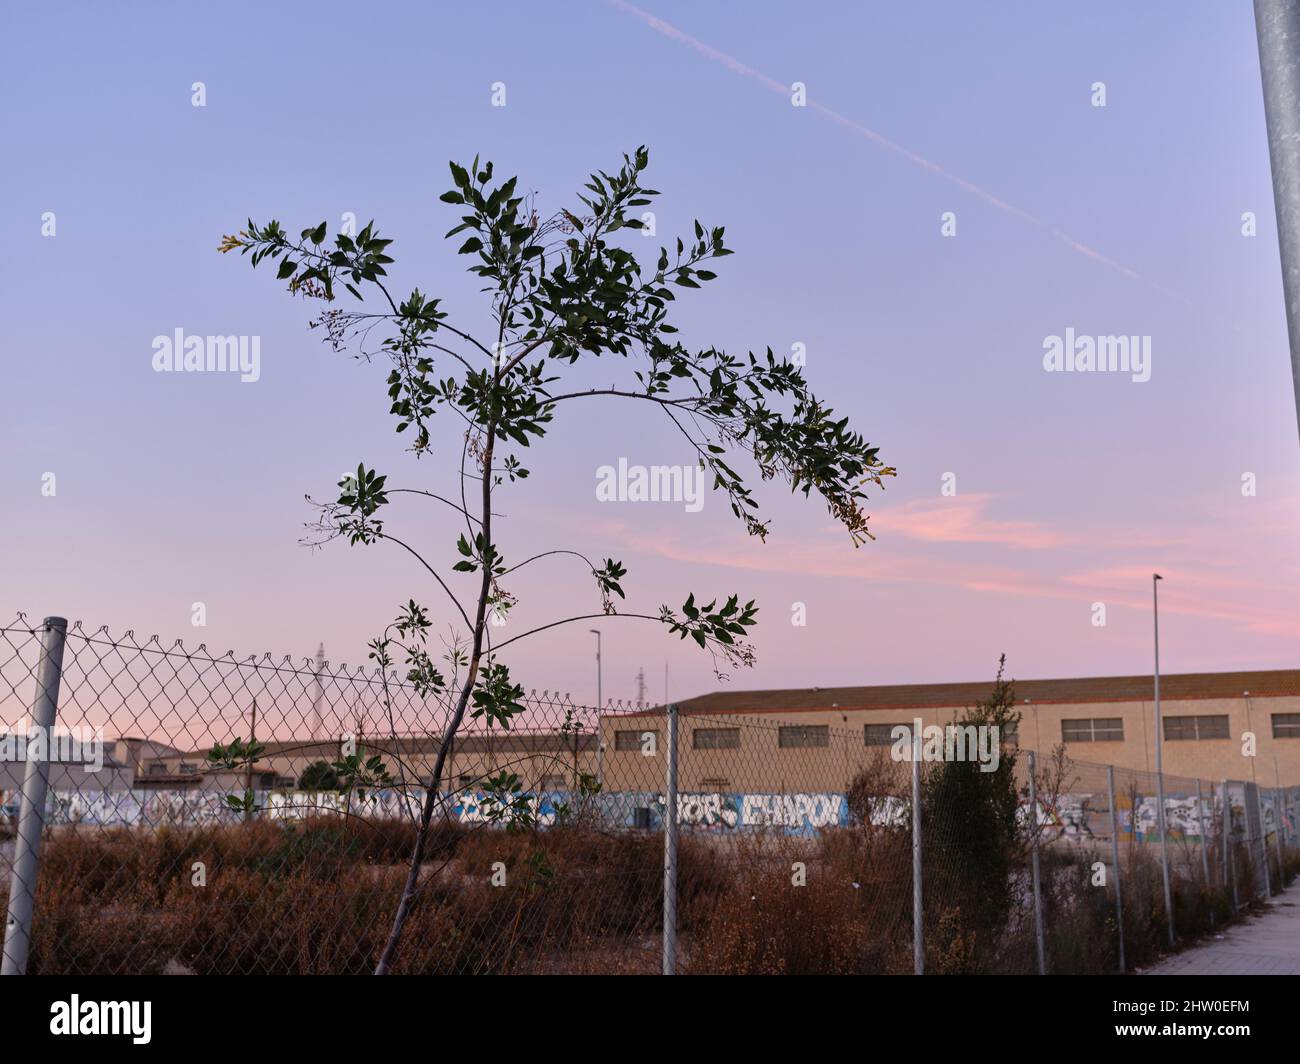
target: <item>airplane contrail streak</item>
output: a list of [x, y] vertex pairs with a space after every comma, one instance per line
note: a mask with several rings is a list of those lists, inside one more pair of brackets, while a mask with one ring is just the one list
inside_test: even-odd
[[[998, 209], [1030, 224], [1074, 251], [1129, 278], [1140, 282], [1176, 299], [1184, 299], [1179, 294], [1141, 275], [1134, 270], [1094, 249], [1040, 218], [1003, 200], [980, 186], [950, 171], [870, 128], [810, 98], [808, 107], [855, 133], [881, 146], [921, 168], [943, 178]], [[790, 87], [693, 37], [661, 19], [624, 0], [608, 0], [613, 6], [635, 17], [652, 29], [734, 72], [757, 82], [769, 90], [789, 98]]]

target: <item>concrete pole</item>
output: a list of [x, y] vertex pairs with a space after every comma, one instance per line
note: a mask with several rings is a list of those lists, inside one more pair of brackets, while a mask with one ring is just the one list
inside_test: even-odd
[[37, 686], [32, 707], [30, 735], [39, 729], [44, 756], [27, 756], [5, 927], [3, 958], [0, 962], [0, 975], [26, 974], [48, 785], [49, 765], [60, 687], [67, 621], [60, 617], [46, 617], [41, 628], [41, 652], [37, 672]]
[[1042, 908], [1036, 779], [1036, 754], [1031, 750], [1028, 754], [1029, 778], [1029, 810], [1032, 852], [1031, 856], [1036, 948], [1038, 974], [1046, 975], [1045, 948]]
[[1254, 0], [1254, 6], [1264, 103], [1289, 339], [1294, 393], [1298, 420], [1300, 424], [1300, 0]]
[[1116, 905], [1118, 940], [1119, 970], [1121, 974], [1126, 970], [1122, 892], [1119, 840], [1120, 829], [1114, 782], [1114, 766], [1107, 766], [1108, 789], [1112, 823], [1112, 858]]
[[914, 727], [912, 746], [911, 784], [912, 788], [912, 866], [914, 975], [923, 975], [925, 964], [923, 892], [923, 842], [921, 812], [921, 743], [920, 730]]
[[677, 928], [678, 815], [677, 810], [678, 767], [677, 762], [678, 736], [678, 706], [670, 703], [666, 708], [667, 730], [665, 807], [664, 816], [663, 943], [662, 971], [664, 975], [676, 975]]
[[1155, 739], [1157, 786], [1157, 823], [1161, 844], [1161, 862], [1164, 902], [1167, 916], [1169, 944], [1172, 948], [1175, 943], [1175, 932], [1168, 855], [1168, 839], [1163, 781], [1162, 754], [1162, 726], [1160, 700], [1159, 663], [1158, 598], [1158, 582], [1163, 578], [1158, 574], [1153, 574], [1154, 669]]

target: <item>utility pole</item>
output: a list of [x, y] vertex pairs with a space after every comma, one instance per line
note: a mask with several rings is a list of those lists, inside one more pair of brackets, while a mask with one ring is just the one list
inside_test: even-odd
[[646, 685], [644, 668], [642, 665], [635, 677], [637, 683], [638, 697], [637, 702], [639, 708], [644, 707], [646, 703]]
[[1300, 0], [1254, 0], [1254, 6], [1266, 123], [1290, 348], [1290, 355], [1298, 422], [1300, 426]]

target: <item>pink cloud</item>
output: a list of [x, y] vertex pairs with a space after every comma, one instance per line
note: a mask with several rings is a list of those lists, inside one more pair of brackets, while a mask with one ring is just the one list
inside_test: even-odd
[[985, 493], [956, 496], [934, 500], [913, 500], [895, 510], [874, 514], [871, 523], [874, 532], [898, 534], [929, 542], [991, 543], [1026, 549], [1048, 549], [1066, 545], [1069, 541], [1066, 537], [1037, 522], [995, 520], [984, 514], [990, 502], [998, 496]]

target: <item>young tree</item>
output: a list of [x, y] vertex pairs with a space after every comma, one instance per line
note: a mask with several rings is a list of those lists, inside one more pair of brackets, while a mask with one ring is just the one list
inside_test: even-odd
[[1015, 707], [1014, 682], [1004, 678], [1005, 657], [1000, 656], [995, 683], [988, 697], [963, 713], [952, 726], [987, 728], [1001, 746], [995, 771], [973, 759], [946, 759], [932, 766], [923, 778], [922, 807], [926, 837], [924, 886], [933, 912], [951, 909], [950, 921], [935, 920], [941, 935], [950, 937], [939, 945], [948, 951], [960, 940], [971, 942], [970, 957], [989, 956], [1016, 903], [1018, 889], [1014, 873], [1020, 853], [1019, 819], [1022, 797], [1016, 779], [1017, 749], [1007, 741], [1017, 731], [1022, 716]]
[[[417, 455], [433, 451], [432, 418], [443, 407], [463, 424], [458, 485], [444, 496], [420, 487], [389, 487], [386, 476], [363, 464], [341, 483], [337, 500], [320, 508], [320, 528], [355, 545], [389, 541], [411, 553], [444, 595], [457, 625], [444, 676], [427, 651], [431, 612], [412, 598], [370, 652], [385, 672], [400, 653], [416, 693], [444, 699], [448, 710], [431, 778], [427, 781], [406, 885], [377, 972], [389, 971], [413, 897], [449, 748], [467, 716], [504, 729], [522, 709], [523, 689], [512, 677], [501, 653], [514, 643], [561, 624], [612, 614], [655, 622], [713, 654], [715, 669], [752, 664], [755, 651], [744, 639], [758, 609], [735, 594], [702, 604], [693, 593], [676, 609], [661, 604], [655, 612], [620, 613], [626, 569], [609, 556], [597, 563], [575, 550], [552, 548], [510, 565], [497, 545], [494, 502], [498, 493], [528, 474], [519, 456], [542, 437], [562, 405], [604, 397], [651, 404], [668, 418], [749, 534], [763, 538], [769, 528], [732, 454], [745, 454], [763, 480], [780, 478], [807, 497], [815, 491], [857, 546], [870, 536], [861, 506], [867, 486], [895, 473], [866, 441], [811, 393], [800, 367], [768, 351], [739, 358], [716, 348], [690, 349], [678, 339], [668, 311], [678, 292], [697, 289], [716, 277], [706, 264], [729, 254], [722, 229], [695, 224], [693, 239], [662, 248], [649, 269], [619, 240], [644, 228], [636, 214], [659, 193], [640, 185], [649, 158], [644, 147], [625, 157], [617, 174], [592, 174], [577, 208], [541, 218], [513, 178], [495, 183], [492, 164], [450, 165], [453, 186], [440, 199], [465, 211], [447, 237], [464, 234], [459, 249], [490, 299], [491, 333], [479, 336], [418, 289], [395, 299], [387, 281], [391, 240], [380, 237], [372, 222], [354, 236], [338, 232], [328, 244], [325, 222], [292, 237], [274, 220], [223, 238], [220, 251], [240, 250], [256, 266], [270, 261], [293, 293], [325, 302], [316, 321], [336, 351], [356, 342], [364, 354], [388, 359], [391, 412]], [[602, 612], [561, 618], [494, 644], [489, 619], [516, 603], [508, 588], [510, 574], [541, 559], [566, 555], [579, 560], [591, 574]], [[464, 525], [451, 567], [436, 565], [386, 528], [381, 508], [398, 492], [416, 493], [454, 510]], [[565, 388], [566, 378], [580, 361], [613, 356], [625, 382], [608, 388]], [[507, 808], [518, 805], [519, 780], [505, 774], [488, 782]], [[357, 309], [338, 309], [341, 287], [361, 304]], [[469, 583], [468, 607], [456, 591]]]

